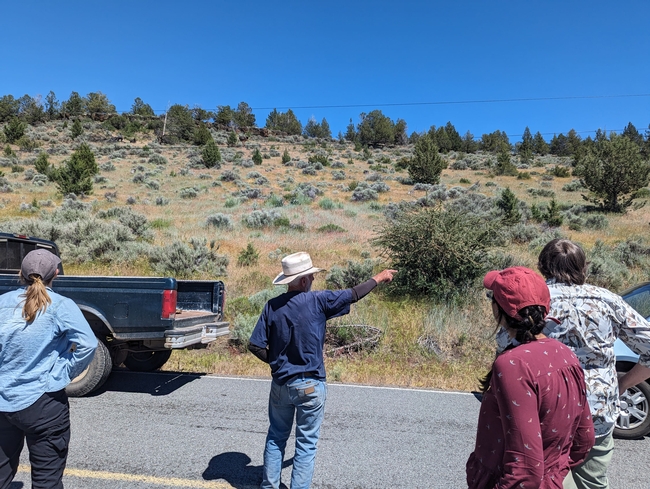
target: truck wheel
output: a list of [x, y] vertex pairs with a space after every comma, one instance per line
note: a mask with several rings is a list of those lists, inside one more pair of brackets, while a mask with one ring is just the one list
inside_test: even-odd
[[150, 350], [148, 351], [129, 352], [123, 363], [130, 370], [140, 372], [148, 372], [156, 370], [162, 367], [169, 359], [171, 355], [171, 350]]
[[112, 361], [107, 347], [100, 339], [92, 360], [89, 366], [66, 387], [66, 392], [69, 397], [80, 397], [90, 393], [104, 384], [111, 372], [112, 368]]

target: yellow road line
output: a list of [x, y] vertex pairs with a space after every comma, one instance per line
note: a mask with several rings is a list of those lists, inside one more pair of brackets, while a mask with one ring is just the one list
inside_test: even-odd
[[[156, 485], [177, 487], [195, 489], [233, 489], [233, 486], [227, 483], [214, 481], [205, 481], [188, 479], [160, 477], [102, 471], [94, 471], [90, 470], [66, 468], [64, 474], [65, 476], [92, 479], [98, 479], [110, 481], [115, 481], [138, 482]], [[30, 473], [32, 468], [28, 465], [19, 465], [18, 472]]]

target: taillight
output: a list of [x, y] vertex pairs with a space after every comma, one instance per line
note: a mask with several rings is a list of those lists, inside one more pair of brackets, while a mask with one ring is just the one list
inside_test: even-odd
[[162, 300], [162, 309], [161, 318], [173, 318], [175, 315], [177, 303], [177, 290], [164, 290]]

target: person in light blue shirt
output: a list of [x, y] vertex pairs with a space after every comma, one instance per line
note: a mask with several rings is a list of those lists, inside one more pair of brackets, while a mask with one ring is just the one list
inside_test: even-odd
[[20, 280], [26, 287], [0, 295], [0, 488], [4, 489], [10, 485], [18, 469], [20, 454], [26, 441], [29, 450], [33, 489], [63, 489], [62, 478], [67, 458], [70, 431], [69, 404], [64, 388], [90, 365], [98, 341], [78, 306], [71, 300], [51, 291], [51, 281], [57, 276], [60, 259], [48, 250], [38, 249], [27, 254], [21, 263]]

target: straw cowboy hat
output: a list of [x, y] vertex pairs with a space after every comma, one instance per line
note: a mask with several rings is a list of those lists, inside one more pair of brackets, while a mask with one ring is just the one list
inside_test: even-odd
[[303, 276], [323, 271], [324, 269], [314, 267], [309, 254], [305, 252], [298, 252], [287, 256], [282, 259], [282, 272], [273, 280], [273, 284], [276, 285], [288, 284], [294, 280]]

